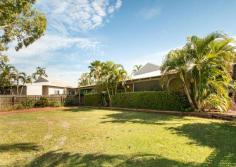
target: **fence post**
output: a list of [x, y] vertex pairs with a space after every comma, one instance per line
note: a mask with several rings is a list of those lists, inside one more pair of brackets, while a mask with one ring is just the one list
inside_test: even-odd
[[12, 105], [14, 108], [15, 102], [15, 96], [13, 96], [12, 99]]
[[62, 105], [63, 103], [63, 96], [61, 94], [60, 99]]

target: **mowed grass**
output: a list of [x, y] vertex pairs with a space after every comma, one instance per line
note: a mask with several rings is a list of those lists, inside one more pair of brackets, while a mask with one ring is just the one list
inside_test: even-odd
[[127, 166], [144, 167], [148, 166], [153, 167], [158, 166], [162, 167], [177, 166], [236, 166], [236, 123], [190, 117], [180, 117], [150, 113], [146, 113], [125, 111], [115, 111], [80, 108], [81, 109], [66, 109], [62, 111], [57, 111], [30, 113], [23, 113], [4, 115], [0, 115], [0, 166], [27, 166], [31, 167], [68, 166], [89, 166], [94, 167], [99, 166], [113, 166], [120, 167]]

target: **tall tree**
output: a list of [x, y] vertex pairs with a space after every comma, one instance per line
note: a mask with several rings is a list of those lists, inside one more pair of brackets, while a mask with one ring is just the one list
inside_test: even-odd
[[141, 65], [134, 65], [132, 72], [132, 74], [134, 74], [140, 70], [143, 66]]
[[108, 62], [104, 62], [100, 63], [100, 66], [98, 71], [99, 77], [96, 82], [97, 90], [101, 92], [106, 91], [107, 94], [109, 99], [109, 104], [111, 107], [112, 103], [112, 96], [116, 94], [118, 86], [121, 82], [123, 86], [127, 77], [127, 73], [124, 69], [122, 65], [113, 63], [112, 61], [106, 61]]
[[13, 72], [13, 77], [15, 82], [16, 88], [16, 94], [19, 95], [20, 95], [19, 88], [21, 85], [22, 87], [25, 82], [26, 78], [26, 74], [23, 72], [19, 72], [19, 71], [15, 69], [14, 74]]
[[46, 29], [46, 17], [34, 7], [36, 0], [3, 0], [5, 1], [0, 1], [0, 29], [1, 33], [0, 40], [0, 53], [8, 49], [8, 44], [13, 41], [17, 41], [17, 43], [15, 47], [16, 50], [18, 50], [25, 46], [26, 47], [42, 36]]
[[81, 75], [79, 81], [79, 86], [87, 86], [92, 84], [93, 82], [91, 77], [89, 73], [84, 73], [82, 74]]
[[230, 102], [229, 95], [228, 97], [230, 87], [234, 87], [233, 81], [231, 75], [232, 65], [235, 60], [236, 56], [235, 50], [236, 48], [232, 45], [233, 39], [226, 36], [226, 35], [218, 33], [212, 33], [205, 37], [206, 38], [202, 38], [195, 36], [189, 37], [186, 45], [181, 49], [172, 51], [168, 54], [166, 59], [162, 66], [162, 71], [164, 75], [168, 75], [173, 72], [182, 80], [185, 92], [188, 98], [191, 105], [195, 110], [199, 111], [203, 111], [210, 108], [216, 108], [221, 111], [225, 111], [229, 108]]
[[34, 72], [32, 76], [34, 77], [32, 78], [36, 80], [42, 77], [48, 77], [47, 73], [46, 72], [46, 68], [38, 67], [36, 68], [36, 72]]
[[25, 85], [28, 84], [32, 83], [32, 76], [29, 75], [25, 75], [22, 79], [22, 84], [21, 88], [20, 95], [22, 95]]
[[90, 72], [90, 76], [94, 79], [95, 82], [98, 82], [101, 77], [101, 73], [103, 64], [101, 61], [96, 60], [96, 61], [91, 62], [89, 68]]
[[0, 94], [6, 94], [6, 91], [10, 89], [10, 92], [12, 87], [14, 83], [14, 81], [15, 67], [11, 65], [7, 64], [3, 64], [1, 67], [0, 72], [0, 90], [1, 88]]

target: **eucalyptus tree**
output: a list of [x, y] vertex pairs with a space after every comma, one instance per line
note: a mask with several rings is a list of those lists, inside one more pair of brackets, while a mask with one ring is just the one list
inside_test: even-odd
[[26, 47], [41, 37], [44, 33], [46, 29], [46, 23], [47, 23], [45, 15], [43, 14], [35, 8], [34, 4], [35, 4], [36, 0], [4, 0], [0, 1], [0, 29], [1, 33], [0, 38], [0, 52], [7, 50], [8, 48], [9, 43], [16, 40], [16, 44], [15, 49], [18, 50], [25, 46]]
[[177, 77], [181, 78], [184, 88], [185, 92], [191, 105], [195, 110], [199, 111], [203, 111], [211, 108], [215, 108], [221, 111], [227, 111], [230, 105], [229, 90], [230, 88], [234, 88], [234, 83], [231, 76], [232, 66], [234, 62], [236, 57], [235, 48], [232, 44], [234, 40], [223, 34], [217, 33], [212, 33], [205, 37], [206, 38], [202, 38], [195, 36], [189, 37], [186, 45], [182, 49], [171, 51], [168, 55], [162, 66], [162, 71], [165, 76], [170, 74], [171, 72], [175, 72]]

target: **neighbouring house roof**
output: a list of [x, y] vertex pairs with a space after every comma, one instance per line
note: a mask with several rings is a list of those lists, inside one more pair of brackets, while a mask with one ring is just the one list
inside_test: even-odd
[[161, 73], [160, 66], [150, 63], [147, 63], [147, 64], [143, 66], [140, 70], [135, 73], [134, 74], [132, 77], [132, 79], [138, 79], [147, 78], [161, 76]]
[[69, 88], [74, 88], [74, 87], [63, 81], [58, 81], [52, 80], [48, 78], [40, 77], [40, 78], [31, 84], [27, 84], [30, 85], [35, 85], [50, 86], [54, 87]]

